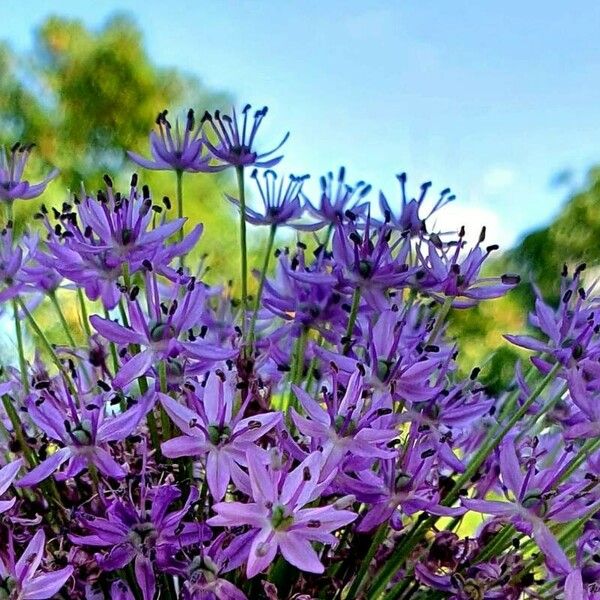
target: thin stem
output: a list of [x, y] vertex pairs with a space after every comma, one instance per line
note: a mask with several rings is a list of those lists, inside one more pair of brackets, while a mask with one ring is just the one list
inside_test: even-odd
[[[177, 202], [178, 218], [180, 219], [184, 217], [183, 202], [183, 187], [182, 183], [183, 179], [183, 171], [177, 169], [176, 174], [177, 185], [176, 188]], [[178, 233], [179, 241], [183, 240], [183, 226]]]
[[291, 384], [297, 384], [302, 380], [305, 350], [308, 337], [308, 329], [303, 328], [300, 335], [297, 340], [294, 354], [295, 358], [293, 367], [290, 373], [290, 389], [286, 404], [282, 408], [282, 410], [286, 411], [297, 403], [294, 402], [295, 395], [291, 387]]
[[53, 347], [21, 299], [18, 296], [16, 299], [21, 309], [26, 316], [32, 328], [40, 340], [42, 344], [65, 379], [70, 392], [75, 395], [76, 391], [68, 373], [58, 357]]
[[5, 203], [6, 209], [6, 219], [7, 223], [9, 222], [13, 223], [14, 221], [14, 214], [13, 210], [14, 200], [9, 200]]
[[[167, 440], [171, 438], [170, 426], [170, 422], [168, 417], [161, 404], [160, 409], [160, 416], [163, 438], [163, 440]], [[167, 375], [167, 368], [166, 361], [162, 360], [159, 364], [159, 372], [160, 388], [162, 393], [167, 394], [168, 390]]]
[[373, 558], [383, 542], [384, 541], [388, 531], [388, 523], [382, 523], [379, 527], [367, 552], [367, 553], [362, 562], [357, 575], [354, 580], [346, 596], [348, 598], [357, 598], [366, 584], [366, 577], [368, 570]]
[[[176, 190], [177, 210], [178, 218], [181, 219], [184, 217], [183, 202], [183, 170], [176, 170]], [[184, 227], [183, 224], [178, 232], [178, 241], [181, 242], [184, 237]], [[185, 259], [185, 255], [181, 254], [179, 258], [179, 263], [182, 268], [184, 265]]]
[[[119, 363], [117, 355], [117, 351], [115, 343], [111, 341], [109, 344], [110, 351], [112, 359], [114, 375], [115, 373], [115, 376], [119, 369]], [[110, 320], [110, 315], [108, 309], [104, 306], [104, 313], [106, 320]]]
[[87, 338], [91, 337], [91, 332], [85, 299], [83, 295], [82, 288], [78, 287], [77, 292], [80, 309], [81, 310], [82, 326]]
[[62, 310], [55, 291], [49, 293], [50, 299], [54, 307], [69, 342], [74, 349], [77, 345], [73, 337], [69, 326], [65, 316]]
[[[153, 408], [148, 412], [146, 417], [151, 440], [152, 445], [158, 456], [161, 456], [160, 441], [156, 419]], [[148, 384], [145, 376], [140, 376], [138, 379], [138, 383], [142, 397], [148, 390]]]
[[12, 301], [13, 311], [13, 315], [15, 327], [20, 374], [22, 384], [25, 394], [29, 394], [29, 385], [27, 373], [27, 364], [25, 359], [21, 323], [18, 313], [18, 306], [17, 301], [14, 297]]
[[241, 325], [243, 338], [245, 337], [246, 327], [247, 293], [247, 248], [245, 211], [246, 211], [245, 189], [244, 180], [244, 167], [239, 165], [236, 169], [236, 173], [238, 185], [238, 191], [240, 206], [240, 241], [241, 263], [241, 287], [242, 323]]
[[2, 402], [6, 413], [10, 421], [16, 438], [28, 463], [31, 467], [35, 466], [37, 463], [35, 456], [28, 444], [24, 436], [22, 424], [17, 411], [12, 403], [12, 398], [7, 394], [2, 395]]
[[343, 354], [346, 355], [350, 351], [352, 344], [352, 334], [355, 326], [361, 299], [361, 288], [357, 287], [354, 291], [352, 301], [351, 309], [345, 335], [345, 341], [343, 350]]
[[275, 239], [277, 225], [271, 224], [267, 246], [260, 277], [258, 290], [256, 296], [255, 305], [250, 325], [248, 337], [248, 348], [250, 353], [252, 352], [252, 348], [254, 341], [255, 329], [257, 317], [260, 307], [261, 300], [268, 269], [271, 255]]
[[434, 344], [438, 336], [441, 331], [450, 310], [452, 306], [453, 297], [446, 297], [441, 307], [436, 318], [435, 323], [428, 340], [428, 344]]

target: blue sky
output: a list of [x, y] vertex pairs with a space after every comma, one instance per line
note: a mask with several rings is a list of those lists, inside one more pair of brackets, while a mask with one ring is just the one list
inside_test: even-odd
[[176, 65], [201, 76], [207, 85], [228, 91], [242, 103], [268, 104], [271, 110], [264, 135], [273, 142], [288, 129], [293, 134], [286, 148], [285, 169], [317, 175], [344, 163], [351, 178], [364, 179], [385, 190], [392, 199], [398, 193], [394, 173], [406, 170], [416, 192], [420, 181], [432, 179], [436, 190], [450, 185], [459, 198], [445, 217], [454, 224], [466, 223], [474, 231], [479, 224], [487, 224], [492, 237], [508, 246], [524, 232], [549, 221], [563, 203], [567, 191], [550, 187], [553, 174], [571, 168], [580, 182], [588, 167], [600, 160], [600, 44], [596, 43], [600, 17], [600, 2], [587, 0], [571, 3], [555, 0], [476, 2], [462, 0], [362, 1], [348, 0], [284, 0], [145, 1], [4, 0], [0, 36], [19, 50], [31, 47], [35, 28], [49, 13], [80, 18], [95, 27], [116, 10], [132, 13], [142, 28], [148, 52], [159, 65]]

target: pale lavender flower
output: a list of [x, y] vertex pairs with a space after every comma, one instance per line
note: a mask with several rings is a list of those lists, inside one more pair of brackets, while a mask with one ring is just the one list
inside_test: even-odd
[[[17, 475], [23, 464], [23, 459], [17, 459], [6, 465], [0, 469], [0, 496], [5, 493], [16, 478]], [[13, 507], [16, 501], [16, 497], [9, 500], [0, 500], [0, 515]]]
[[307, 507], [318, 498], [331, 479], [320, 480], [324, 459], [321, 453], [315, 451], [289, 473], [267, 468], [255, 452], [250, 452], [247, 456], [253, 502], [222, 502], [215, 504], [212, 509], [218, 514], [207, 521], [210, 526], [236, 527], [247, 524], [256, 534], [250, 547], [246, 572], [248, 577], [252, 577], [266, 569], [273, 562], [278, 550], [288, 562], [301, 570], [321, 574], [325, 569], [311, 543], [316, 541], [326, 545], [337, 545], [337, 539], [332, 532], [354, 521], [357, 517], [355, 513], [333, 504], [316, 507]]
[[186, 395], [194, 410], [184, 406], [165, 394], [159, 394], [161, 404], [184, 435], [173, 438], [163, 443], [161, 447], [163, 454], [170, 458], [178, 458], [184, 456], [206, 456], [206, 475], [209, 488], [215, 501], [221, 501], [225, 494], [228, 485], [233, 478], [239, 489], [248, 489], [247, 477], [240, 467], [245, 467], [247, 453], [260, 453], [260, 448], [254, 444], [282, 421], [280, 412], [269, 412], [244, 418], [245, 404], [235, 412], [235, 387], [220, 370], [209, 374], [204, 390], [202, 402], [192, 394]]

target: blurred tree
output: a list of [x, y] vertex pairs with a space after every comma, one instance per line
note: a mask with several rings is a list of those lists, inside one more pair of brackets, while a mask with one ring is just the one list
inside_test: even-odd
[[[110, 173], [117, 185], [126, 189], [132, 172], [139, 169], [126, 158], [125, 150], [129, 149], [148, 154], [148, 135], [160, 110], [168, 108], [173, 121], [178, 114], [184, 117], [188, 107], [194, 107], [200, 116], [205, 109], [228, 108], [232, 102], [227, 95], [207, 89], [198, 78], [183, 74], [175, 69], [160, 68], [152, 63], [143, 46], [141, 33], [132, 20], [123, 16], [113, 16], [99, 30], [90, 31], [79, 21], [56, 17], [49, 18], [34, 35], [35, 47], [26, 55], [17, 55], [5, 46], [0, 46], [0, 144], [11, 146], [16, 140], [36, 142], [37, 147], [32, 163], [32, 177], [46, 171], [50, 163], [61, 170], [61, 178], [52, 184], [43, 200], [48, 203], [65, 201], [66, 189], [78, 191], [83, 181], [89, 193], [102, 186], [102, 174]], [[205, 232], [197, 252], [210, 252], [209, 262], [216, 281], [237, 275], [237, 253], [231, 250], [237, 247], [237, 227], [233, 212], [222, 193], [234, 182], [229, 175], [198, 175], [184, 176], [186, 208], [190, 226], [199, 221], [205, 223]], [[144, 172], [139, 168], [141, 181], [148, 184], [157, 197], [175, 195], [175, 177], [174, 173]], [[38, 209], [39, 201], [17, 203], [17, 223], [26, 221]]]
[[[141, 182], [148, 184], [155, 197], [175, 196], [176, 182], [174, 173], [142, 170], [128, 160], [125, 151], [132, 150], [148, 155], [148, 137], [159, 111], [168, 108], [173, 122], [179, 114], [184, 119], [188, 108], [193, 107], [200, 117], [205, 110], [228, 109], [232, 103], [228, 95], [207, 89], [198, 78], [184, 74], [173, 68], [160, 68], [153, 64], [144, 48], [141, 32], [132, 20], [123, 16], [114, 16], [96, 30], [87, 29], [80, 21], [56, 17], [49, 18], [34, 34], [35, 44], [30, 53], [18, 54], [0, 42], [0, 145], [12, 146], [15, 141], [34, 142], [37, 146], [27, 170], [27, 178], [38, 179], [53, 165], [61, 170], [60, 178], [51, 184], [41, 200], [48, 205], [63, 203], [70, 189], [78, 193], [83, 182], [89, 194], [103, 186], [102, 177], [106, 172], [111, 175], [117, 189], [128, 190], [131, 173], [138, 170]], [[218, 175], [188, 174], [184, 176], [185, 213], [188, 217], [188, 230], [199, 221], [205, 224], [204, 233], [197, 248], [197, 256], [207, 253], [208, 280], [217, 283], [237, 278], [239, 272], [237, 215], [223, 196], [224, 190], [235, 194], [234, 178], [228, 173]], [[30, 217], [38, 210], [41, 199], [16, 202], [15, 213], [17, 229], [25, 224], [36, 226]], [[58, 326], [52, 308], [44, 304], [36, 315], [57, 342], [64, 335]], [[78, 318], [70, 293], [61, 295], [70, 322], [77, 329]], [[251, 236], [256, 243], [250, 253], [250, 265], [260, 265], [262, 236]]]
[[598, 244], [600, 237], [600, 166], [590, 170], [583, 189], [572, 192], [560, 214], [549, 226], [535, 231], [528, 235], [512, 250], [506, 254], [506, 261], [539, 287], [544, 295], [556, 303], [559, 298], [559, 275], [565, 263], [572, 271], [574, 267], [583, 262], [588, 264], [586, 275], [590, 281], [598, 276], [597, 269], [600, 259], [600, 250]]

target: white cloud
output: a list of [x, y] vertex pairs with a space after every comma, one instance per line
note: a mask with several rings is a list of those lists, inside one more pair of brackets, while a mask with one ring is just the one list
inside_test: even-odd
[[512, 186], [516, 179], [516, 172], [512, 168], [505, 166], [498, 165], [490, 168], [484, 173], [482, 181], [482, 188], [484, 193], [494, 194], [504, 191], [511, 186]]
[[504, 226], [500, 214], [492, 208], [474, 202], [455, 201], [443, 208], [437, 215], [437, 227], [432, 223], [429, 230], [435, 231], [439, 229], [443, 231], [458, 231], [461, 226], [465, 227], [467, 241], [469, 245], [475, 244], [479, 237], [482, 227], [486, 226], [486, 244], [499, 244], [502, 250], [508, 249], [515, 240], [515, 235]]

